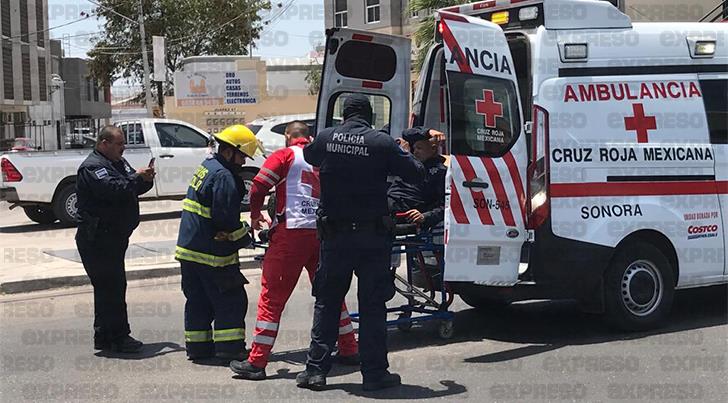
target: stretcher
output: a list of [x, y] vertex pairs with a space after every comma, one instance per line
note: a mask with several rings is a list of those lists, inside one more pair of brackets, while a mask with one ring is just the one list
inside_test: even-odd
[[[414, 324], [430, 321], [438, 321], [437, 333], [441, 339], [450, 339], [454, 333], [454, 312], [448, 311], [454, 296], [448, 284], [443, 281], [444, 267], [444, 246], [442, 239], [444, 231], [442, 225], [437, 226], [427, 231], [419, 231], [415, 224], [397, 224], [395, 231], [392, 253], [393, 271], [395, 292], [406, 299], [406, 303], [386, 309], [388, 314], [397, 314], [397, 318], [386, 322], [389, 327], [394, 327], [404, 332], [409, 332]], [[406, 269], [405, 277], [396, 272], [402, 255], [405, 255]], [[351, 320], [358, 323], [360, 315], [356, 312], [350, 312]]]
[[[386, 322], [388, 327], [394, 327], [404, 332], [409, 332], [414, 324], [431, 321], [438, 321], [437, 334], [441, 339], [450, 339], [454, 333], [454, 313], [449, 311], [454, 295], [448, 284], [443, 281], [444, 265], [444, 245], [441, 241], [444, 233], [442, 224], [426, 231], [419, 231], [415, 224], [398, 224], [395, 229], [392, 252], [392, 271], [394, 278], [395, 292], [406, 299], [406, 303], [386, 309], [388, 314], [397, 314], [397, 318]], [[259, 240], [253, 243], [254, 248], [268, 249], [268, 231], [264, 230], [258, 233]], [[405, 256], [406, 274], [403, 276], [396, 272], [403, 254]], [[359, 312], [349, 312], [354, 323], [359, 323]], [[263, 254], [255, 258], [262, 261]]]

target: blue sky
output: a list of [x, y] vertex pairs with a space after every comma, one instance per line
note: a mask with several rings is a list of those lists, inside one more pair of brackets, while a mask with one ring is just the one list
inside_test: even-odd
[[[263, 20], [273, 19], [263, 32], [252, 55], [267, 58], [290, 57], [304, 57], [313, 49], [314, 45], [323, 43], [324, 18], [323, 0], [279, 0], [272, 2], [273, 7], [270, 13], [262, 15]], [[63, 40], [63, 46], [67, 57], [86, 57], [86, 53], [92, 46], [89, 33], [97, 32], [102, 30], [102, 24], [93, 16], [78, 22], [73, 22], [82, 19], [81, 12], [91, 14], [95, 6], [86, 0], [49, 0], [49, 28], [61, 26], [50, 31], [51, 38]]]

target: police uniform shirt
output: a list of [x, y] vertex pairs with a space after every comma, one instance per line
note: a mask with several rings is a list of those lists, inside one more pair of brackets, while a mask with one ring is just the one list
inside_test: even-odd
[[153, 187], [153, 182], [145, 182], [124, 158], [114, 163], [95, 149], [84, 161], [78, 169], [76, 186], [77, 196], [77, 218], [80, 226], [94, 222], [98, 234], [105, 231], [128, 237], [139, 224], [139, 211], [138, 196], [147, 192]]
[[388, 192], [388, 198], [390, 211], [395, 212], [403, 212], [412, 209], [418, 209], [425, 217], [425, 226], [431, 226], [436, 224], [444, 219], [445, 183], [445, 176], [448, 168], [444, 165], [445, 159], [440, 155], [436, 155], [424, 162], [425, 172], [425, 178], [423, 182], [419, 184], [415, 183], [409, 183], [399, 178], [395, 179]]

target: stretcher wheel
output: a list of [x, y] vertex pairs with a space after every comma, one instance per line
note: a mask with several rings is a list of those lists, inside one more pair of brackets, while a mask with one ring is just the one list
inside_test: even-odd
[[452, 338], [454, 334], [454, 324], [452, 320], [445, 320], [441, 321], [438, 327], [438, 336], [442, 339], [446, 340]]
[[[397, 323], [397, 329], [403, 332], [408, 332], [411, 330], [412, 326], [412, 322], [411, 321], [407, 321], [405, 322], [401, 322]], [[403, 313], [398, 316], [398, 320], [405, 319], [410, 319], [411, 317], [411, 313]]]

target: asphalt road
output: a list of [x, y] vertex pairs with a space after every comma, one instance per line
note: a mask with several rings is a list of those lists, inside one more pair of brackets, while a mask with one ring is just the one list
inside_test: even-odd
[[[456, 300], [455, 338], [445, 341], [438, 338], [434, 322], [406, 333], [393, 329], [389, 334], [391, 369], [402, 374], [403, 386], [379, 392], [362, 392], [359, 373], [350, 367], [335, 367], [329, 378], [330, 389], [319, 393], [295, 388], [294, 377], [303, 368], [311, 321], [312, 302], [309, 283], [303, 276], [285, 312], [274, 355], [268, 369], [269, 381], [257, 382], [235, 379], [226, 367], [195, 365], [185, 360], [182, 333], [183, 300], [178, 277], [130, 282], [128, 301], [133, 334], [147, 343], [143, 353], [133, 356], [108, 355], [92, 351], [92, 295], [88, 287], [0, 297], [2, 369], [0, 392], [3, 401], [41, 400], [202, 401], [261, 400], [291, 401], [318, 400], [346, 401], [364, 398], [403, 400], [436, 399], [486, 401], [723, 401], [728, 396], [726, 286], [678, 293], [668, 327], [645, 334], [619, 334], [605, 326], [599, 316], [583, 314], [569, 302], [532, 302], [493, 312], [478, 312]], [[248, 270], [250, 304], [247, 316], [247, 325], [253, 324], [260, 277], [258, 270]], [[347, 301], [355, 311], [354, 288]]]

